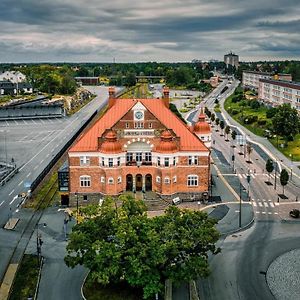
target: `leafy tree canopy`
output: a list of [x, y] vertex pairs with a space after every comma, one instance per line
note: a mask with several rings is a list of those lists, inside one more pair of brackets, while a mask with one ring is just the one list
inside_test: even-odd
[[218, 254], [219, 250], [215, 245], [220, 235], [215, 228], [216, 221], [209, 218], [206, 213], [197, 211], [181, 210], [173, 205], [168, 208], [163, 216], [151, 218], [147, 217], [145, 205], [141, 201], [137, 201], [130, 196], [120, 196], [121, 204], [117, 205], [111, 198], [107, 198], [101, 206], [91, 206], [80, 210], [85, 217], [84, 221], [73, 228], [67, 248], [66, 264], [70, 267], [74, 267], [79, 264], [89, 268], [92, 278], [102, 284], [117, 283], [125, 280], [132, 286], [143, 288], [145, 299], [151, 297], [156, 293], [162, 291], [165, 279], [172, 279], [175, 283], [209, 275], [208, 253]]
[[279, 106], [277, 111], [275, 115], [272, 119], [273, 128], [275, 133], [280, 135], [286, 139], [287, 141], [291, 135], [292, 136], [296, 135], [299, 131], [300, 126], [300, 122], [297, 110], [293, 108], [288, 104], [281, 104], [283, 105]]

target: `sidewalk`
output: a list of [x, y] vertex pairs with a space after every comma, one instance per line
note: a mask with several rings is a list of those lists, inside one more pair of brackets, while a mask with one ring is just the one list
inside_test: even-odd
[[[66, 250], [67, 242], [65, 238], [64, 225], [64, 210], [58, 210], [58, 207], [52, 207], [45, 210], [43, 215], [39, 223], [42, 224], [46, 223], [46, 227], [42, 226], [39, 227], [39, 232], [41, 235], [43, 243], [41, 251], [44, 258], [44, 265], [43, 265], [37, 300], [51, 300], [64, 299], [81, 300], [81, 285], [88, 271], [83, 266], [78, 266], [73, 269], [67, 267], [64, 261]], [[26, 254], [36, 254], [36, 232], [34, 232], [26, 250]], [[67, 233], [70, 233], [75, 221], [73, 220], [67, 224]]]

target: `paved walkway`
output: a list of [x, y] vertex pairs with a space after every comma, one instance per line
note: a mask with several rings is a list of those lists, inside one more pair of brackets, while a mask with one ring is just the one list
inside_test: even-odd
[[271, 264], [268, 269], [266, 277], [269, 287], [272, 293], [277, 300], [298, 300], [300, 297], [300, 259], [299, 261], [300, 253], [300, 249], [295, 249], [284, 254], [280, 256], [275, 260]]

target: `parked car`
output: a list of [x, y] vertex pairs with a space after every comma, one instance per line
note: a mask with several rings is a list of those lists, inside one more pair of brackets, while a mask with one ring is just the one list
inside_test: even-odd
[[295, 209], [291, 210], [289, 214], [290, 214], [291, 217], [295, 218], [299, 218], [300, 216], [300, 211], [298, 209]]

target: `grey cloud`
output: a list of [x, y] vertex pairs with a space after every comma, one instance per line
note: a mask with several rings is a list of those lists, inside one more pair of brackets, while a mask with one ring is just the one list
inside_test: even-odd
[[[288, 0], [284, 2], [277, 0], [246, 0], [166, 0], [162, 1], [156, 0], [114, 0], [109, 2], [101, 0], [50, 0], [0, 0], [0, 33], [1, 37], [0, 56], [2, 61], [9, 60], [27, 61], [32, 59], [41, 60], [77, 60], [84, 61], [95, 60], [102, 61], [109, 58], [113, 55], [125, 60], [148, 60], [150, 56], [152, 60], [190, 60], [194, 58], [206, 59], [214, 57], [221, 59], [224, 53], [229, 50], [233, 50], [245, 58], [253, 59], [266, 55], [294, 56], [299, 54], [294, 47], [297, 43], [291, 33], [300, 30], [300, 21], [294, 16], [300, 8], [297, 0]], [[284, 45], [278, 43], [276, 33], [284, 34]]]

